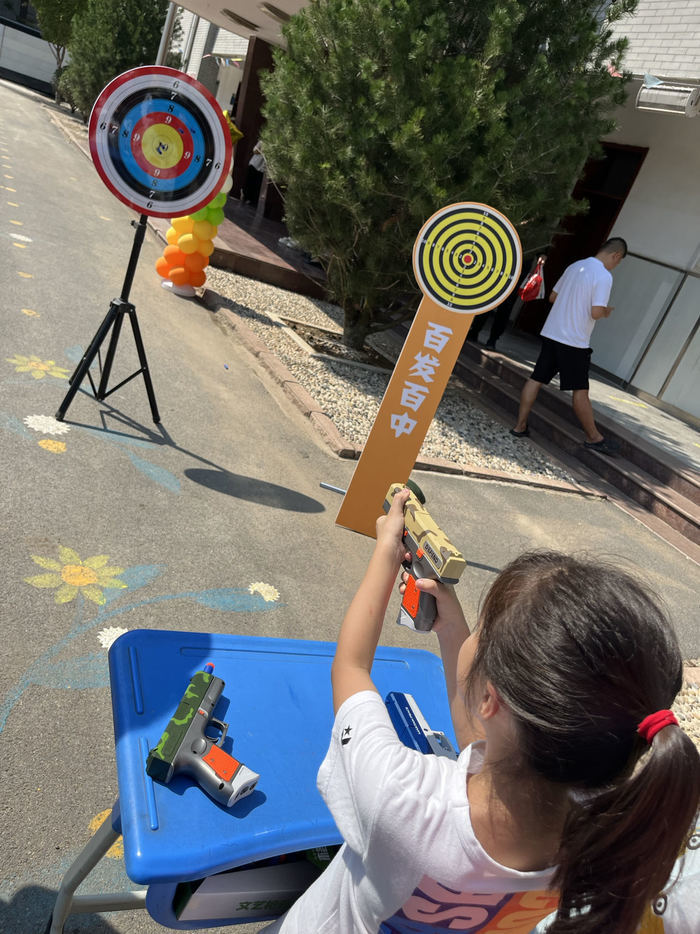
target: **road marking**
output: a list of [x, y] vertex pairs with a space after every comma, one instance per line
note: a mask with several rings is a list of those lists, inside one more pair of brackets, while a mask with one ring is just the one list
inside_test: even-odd
[[23, 222], [14, 219], [10, 219], [10, 223], [17, 226], [22, 226], [24, 225]]
[[21, 277], [25, 278], [30, 279], [34, 277], [33, 274], [31, 274], [24, 272], [18, 271], [19, 272], [17, 274]]
[[26, 244], [17, 242], [13, 242], [13, 246], [17, 248], [26, 249]]
[[637, 402], [624, 397], [610, 396], [612, 397], [608, 397], [613, 400], [622, 401], [628, 404], [633, 405], [640, 407], [647, 408], [648, 406], [641, 402]]
[[24, 243], [29, 243], [33, 242], [32, 239], [24, 235], [15, 233], [10, 233], [10, 237], [16, 240], [26, 242]]
[[17, 207], [19, 207], [19, 204], [14, 202], [9, 201], [6, 203], [10, 206]]
[[22, 308], [21, 310], [23, 314], [24, 314], [30, 317], [41, 317], [40, 313], [32, 309]]

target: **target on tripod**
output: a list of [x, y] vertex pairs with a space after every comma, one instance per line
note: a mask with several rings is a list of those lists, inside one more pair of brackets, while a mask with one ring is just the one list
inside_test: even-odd
[[103, 181], [116, 197], [142, 214], [171, 218], [193, 213], [210, 202], [223, 185], [230, 166], [232, 149], [230, 133], [220, 107], [208, 91], [197, 81], [184, 73], [162, 66], [146, 66], [130, 70], [117, 77], [104, 88], [94, 105], [89, 122], [89, 142], [93, 161]]
[[484, 204], [464, 202], [450, 205], [437, 212], [424, 224], [415, 243], [413, 254], [414, 272], [421, 291], [440, 306], [452, 311], [471, 314], [484, 312], [502, 303], [517, 285], [522, 267], [522, 250], [518, 235], [510, 221], [501, 213]]

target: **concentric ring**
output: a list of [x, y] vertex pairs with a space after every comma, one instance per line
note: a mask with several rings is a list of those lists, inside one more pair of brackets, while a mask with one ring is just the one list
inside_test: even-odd
[[480, 203], [463, 202], [449, 205], [437, 212], [424, 224], [415, 242], [413, 253], [414, 272], [421, 291], [441, 307], [460, 313], [484, 312], [502, 303], [517, 285], [522, 265], [522, 250], [518, 235], [510, 221], [495, 209]]
[[93, 161], [103, 181], [116, 197], [142, 214], [170, 218], [194, 213], [212, 200], [223, 186], [231, 161], [231, 137], [219, 105], [198, 81], [183, 73], [163, 66], [148, 66], [132, 69], [117, 77], [102, 91], [92, 110], [89, 126], [89, 141]]

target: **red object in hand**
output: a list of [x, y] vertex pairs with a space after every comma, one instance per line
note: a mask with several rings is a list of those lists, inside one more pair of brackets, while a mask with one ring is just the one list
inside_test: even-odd
[[524, 302], [537, 300], [544, 297], [544, 281], [542, 273], [544, 260], [539, 259], [533, 273], [519, 290], [519, 296]]

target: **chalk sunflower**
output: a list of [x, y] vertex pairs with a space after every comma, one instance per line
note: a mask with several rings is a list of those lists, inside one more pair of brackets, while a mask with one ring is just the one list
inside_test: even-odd
[[43, 449], [56, 454], [61, 453], [65, 453], [67, 448], [66, 443], [52, 439], [41, 439], [36, 443]]
[[269, 584], [262, 582], [254, 582], [249, 585], [248, 590], [250, 594], [257, 594], [262, 597], [265, 602], [278, 602], [280, 595], [276, 588]]
[[15, 367], [15, 372], [21, 373], [28, 372], [36, 379], [42, 379], [47, 375], [61, 379], [68, 379], [69, 371], [65, 368], [57, 366], [54, 360], [50, 360], [42, 361], [38, 356], [34, 355], [27, 356], [16, 354], [14, 357], [5, 359]]
[[96, 604], [103, 605], [107, 601], [102, 589], [124, 589], [128, 585], [117, 576], [124, 572], [124, 568], [108, 565], [109, 555], [98, 555], [82, 560], [74, 550], [64, 546], [59, 546], [59, 560], [32, 555], [32, 560], [50, 573], [29, 577], [24, 580], [35, 587], [43, 589], [55, 589], [54, 601], [58, 604], [70, 602], [80, 593], [87, 599]]

